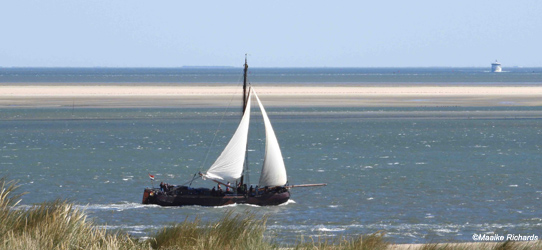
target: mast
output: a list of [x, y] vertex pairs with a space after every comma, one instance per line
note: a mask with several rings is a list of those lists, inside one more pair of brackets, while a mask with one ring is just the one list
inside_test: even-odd
[[[247, 72], [248, 68], [247, 59], [247, 54], [245, 54], [244, 74], [243, 77], [243, 102], [242, 111], [244, 115], [244, 113], [246, 109], [247, 103]], [[248, 147], [248, 142], [246, 146], [245, 157], [244, 168], [242, 176], [240, 182], [242, 186], [244, 183], [244, 178], [246, 174], [246, 183], [250, 183], [249, 180], [249, 176], [248, 171], [249, 173], [248, 164], [248, 153], [247, 155]]]
[[248, 68], [247, 59], [247, 54], [245, 54], [244, 74], [243, 79], [243, 101], [242, 112], [244, 113], [247, 103], [246, 104], [247, 98], [247, 94], [246, 90], [247, 84], [247, 72]]

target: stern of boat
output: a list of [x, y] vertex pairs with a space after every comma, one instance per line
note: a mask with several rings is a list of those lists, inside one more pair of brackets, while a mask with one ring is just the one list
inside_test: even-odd
[[254, 196], [248, 197], [247, 203], [260, 206], [269, 206], [278, 205], [282, 204], [286, 202], [290, 199], [290, 192], [287, 190], [284, 191], [279, 193], [269, 193], [256, 196]]
[[142, 204], [154, 204], [153, 200], [154, 200], [156, 194], [155, 190], [148, 188], [147, 187], [144, 191], [142, 200]]

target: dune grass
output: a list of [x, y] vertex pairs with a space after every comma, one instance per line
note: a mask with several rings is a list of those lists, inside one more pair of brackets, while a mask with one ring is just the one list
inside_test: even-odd
[[19, 203], [22, 194], [15, 194], [14, 192], [18, 186], [16, 182], [8, 181], [4, 178], [0, 178], [0, 249], [148, 249], [151, 247], [147, 244], [143, 244], [132, 238], [128, 234], [107, 232], [105, 229], [100, 229], [86, 219], [84, 212], [74, 208], [73, 205], [65, 201], [57, 200], [36, 205], [26, 209], [14, 209], [14, 206]]
[[84, 212], [75, 208], [72, 204], [66, 201], [58, 200], [35, 205], [27, 209], [21, 209], [16, 207], [22, 195], [15, 192], [18, 186], [16, 182], [8, 181], [4, 178], [0, 178], [0, 249], [150, 249], [185, 249], [204, 250], [213, 249], [248, 249], [252, 250], [277, 249], [293, 249], [297, 250], [322, 249], [326, 250], [375, 249], [421, 249], [425, 250], [442, 249], [503, 249], [542, 249], [540, 242], [533, 244], [527, 244], [520, 242], [506, 242], [491, 244], [428, 244], [405, 248], [398, 245], [393, 245], [385, 239], [385, 233], [381, 232], [352, 238], [322, 236], [305, 241], [303, 237], [299, 237], [298, 243], [291, 245], [283, 245], [271, 238], [264, 237], [267, 219], [266, 215], [260, 218], [252, 213], [235, 214], [231, 211], [227, 212], [222, 218], [215, 222], [203, 223], [199, 218], [189, 221], [187, 217], [184, 222], [163, 228], [154, 233], [149, 239], [142, 241], [132, 237], [126, 233], [109, 231], [99, 227], [88, 221]]
[[384, 238], [385, 233], [381, 231], [370, 235], [362, 235], [358, 237], [353, 238], [341, 237], [329, 237], [323, 236], [316, 239], [311, 239], [311, 242], [304, 242], [303, 237], [296, 245], [292, 247], [292, 249], [299, 250], [319, 249], [340, 250], [377, 250], [388, 249], [392, 246], [390, 242], [386, 241]]
[[267, 219], [265, 216], [260, 219], [256, 219], [254, 214], [238, 214], [234, 215], [233, 211], [229, 211], [222, 219], [217, 222], [212, 222], [205, 225], [197, 218], [193, 221], [186, 220], [182, 223], [161, 229], [150, 239], [151, 245], [154, 249], [172, 248], [177, 249], [274, 249], [275, 247], [268, 241], [264, 239], [265, 226]]

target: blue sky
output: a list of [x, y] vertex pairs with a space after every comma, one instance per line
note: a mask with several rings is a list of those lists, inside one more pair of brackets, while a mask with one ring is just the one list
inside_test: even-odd
[[410, 67], [449, 66], [454, 67], [487, 66], [497, 58], [504, 66], [542, 67], [542, 1], [367, 1], [176, 1], [163, 0], [159, 1], [91, 0], [86, 1], [64, 0], [18, 0], [3, 2], [0, 6], [0, 66], [92, 67], [178, 67], [187, 65], [208, 66], [242, 66], [245, 52], [249, 54], [249, 64], [253, 67]]

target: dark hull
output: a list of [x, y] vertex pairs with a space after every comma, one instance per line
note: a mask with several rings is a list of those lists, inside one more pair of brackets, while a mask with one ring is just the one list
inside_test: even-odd
[[281, 192], [272, 192], [253, 195], [227, 194], [218, 196], [205, 193], [199, 194], [175, 194], [175, 192], [163, 192], [158, 189], [147, 189], [144, 190], [143, 200], [143, 204], [154, 204], [162, 206], [188, 206], [192, 205], [207, 206], [221, 206], [233, 204], [251, 204], [261, 206], [278, 205], [286, 202], [290, 199], [290, 194], [288, 190], [285, 190]]

